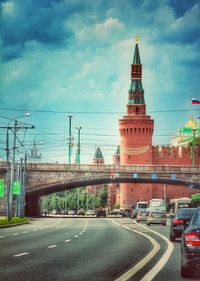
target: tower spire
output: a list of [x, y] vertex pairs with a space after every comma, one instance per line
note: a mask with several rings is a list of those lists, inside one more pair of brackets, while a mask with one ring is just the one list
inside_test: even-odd
[[144, 92], [142, 84], [142, 66], [140, 58], [139, 47], [138, 45], [139, 39], [137, 36], [136, 40], [134, 52], [133, 62], [131, 66], [131, 82], [130, 87], [128, 92], [129, 96], [127, 108], [127, 112], [128, 114], [137, 115], [145, 115], [146, 113], [146, 107], [144, 97]]
[[139, 44], [139, 37], [136, 37], [136, 40], [134, 41], [136, 41], [134, 53], [133, 64], [141, 64], [140, 56], [139, 51], [138, 42]]

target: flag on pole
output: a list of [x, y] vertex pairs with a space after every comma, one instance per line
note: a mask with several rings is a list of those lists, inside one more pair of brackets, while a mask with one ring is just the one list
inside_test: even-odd
[[195, 98], [192, 98], [192, 104], [200, 104], [200, 100]]

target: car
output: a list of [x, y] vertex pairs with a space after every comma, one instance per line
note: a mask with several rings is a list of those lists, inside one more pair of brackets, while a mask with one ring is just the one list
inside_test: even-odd
[[130, 218], [132, 213], [133, 212], [129, 209], [125, 209], [122, 214], [122, 217]]
[[178, 209], [175, 215], [171, 220], [170, 227], [170, 241], [174, 242], [176, 239], [177, 238], [181, 238], [182, 234], [182, 233], [184, 230], [188, 225], [194, 213], [195, 209], [196, 208], [180, 208], [182, 209]]
[[96, 216], [97, 218], [102, 217], [106, 217], [106, 211], [104, 210], [97, 210]]
[[140, 210], [137, 215], [136, 220], [138, 222], [143, 221], [147, 221], [147, 218], [149, 214], [149, 211], [141, 210]]
[[95, 215], [95, 211], [93, 210], [88, 210], [86, 213], [87, 216], [94, 216]]
[[68, 215], [72, 216], [73, 214], [73, 216], [76, 215], [75, 211], [73, 210], [69, 210]]
[[79, 216], [85, 216], [85, 211], [83, 210], [79, 210], [77, 214]]
[[200, 207], [198, 207], [195, 211], [193, 215], [187, 228], [183, 231], [182, 235], [181, 246], [181, 274], [183, 278], [186, 278], [192, 276], [196, 271], [197, 270], [199, 275], [200, 271]]
[[163, 224], [161, 225], [166, 226], [166, 215], [164, 211], [158, 210], [153, 210], [149, 212], [147, 219], [147, 225], [154, 224]]

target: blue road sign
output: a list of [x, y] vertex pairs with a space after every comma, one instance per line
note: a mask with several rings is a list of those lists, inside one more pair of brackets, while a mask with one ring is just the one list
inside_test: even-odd
[[172, 180], [176, 180], [176, 174], [172, 174], [171, 177]]
[[154, 173], [152, 174], [151, 175], [152, 180], [153, 179], [157, 179], [157, 175], [158, 174]]
[[139, 176], [139, 174], [137, 173], [133, 173], [133, 178], [138, 178]]

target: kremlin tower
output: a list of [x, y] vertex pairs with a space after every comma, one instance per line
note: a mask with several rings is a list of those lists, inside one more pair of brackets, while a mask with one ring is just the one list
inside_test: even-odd
[[[142, 84], [142, 66], [139, 53], [138, 40], [136, 40], [135, 48], [134, 53], [133, 62], [131, 66], [131, 80], [130, 87], [128, 93], [127, 115], [123, 116], [123, 118], [119, 120], [119, 128], [121, 143], [120, 151], [120, 155], [121, 165], [134, 164], [152, 164], [153, 161], [152, 156], [152, 139], [154, 127], [154, 120], [148, 115], [146, 115], [146, 106], [144, 96], [144, 90]], [[120, 185], [121, 190], [120, 203], [121, 209], [130, 208], [130, 205], [133, 205], [133, 200], [134, 194], [138, 188], [143, 189], [145, 185], [135, 184], [130, 184], [124, 183]], [[142, 198], [143, 200], [146, 198]]]
[[[154, 128], [154, 121], [150, 116], [146, 114], [146, 107], [144, 95], [144, 90], [142, 84], [142, 67], [138, 44], [138, 40], [136, 40], [133, 59], [131, 66], [131, 80], [130, 87], [128, 91], [128, 95], [127, 114], [119, 120], [119, 130], [121, 143], [120, 146], [120, 156], [115, 155], [113, 159], [114, 163], [120, 163], [122, 165], [174, 165], [182, 166], [187, 165], [200, 165], [200, 158], [198, 152], [198, 146], [193, 146], [193, 153], [191, 153], [191, 148], [187, 146], [189, 141], [195, 142], [195, 137], [199, 136], [200, 130], [195, 122], [190, 117], [190, 119], [182, 130], [180, 130], [178, 137], [174, 139], [172, 144], [167, 146], [162, 145], [154, 146], [152, 144], [152, 140]], [[129, 209], [138, 201], [147, 201], [153, 198], [165, 198], [168, 200], [172, 198], [185, 197], [191, 196], [191, 194], [197, 193], [198, 190], [191, 190], [183, 186], [176, 188], [172, 185], [154, 184], [144, 184], [122, 183], [120, 185], [120, 209]]]

